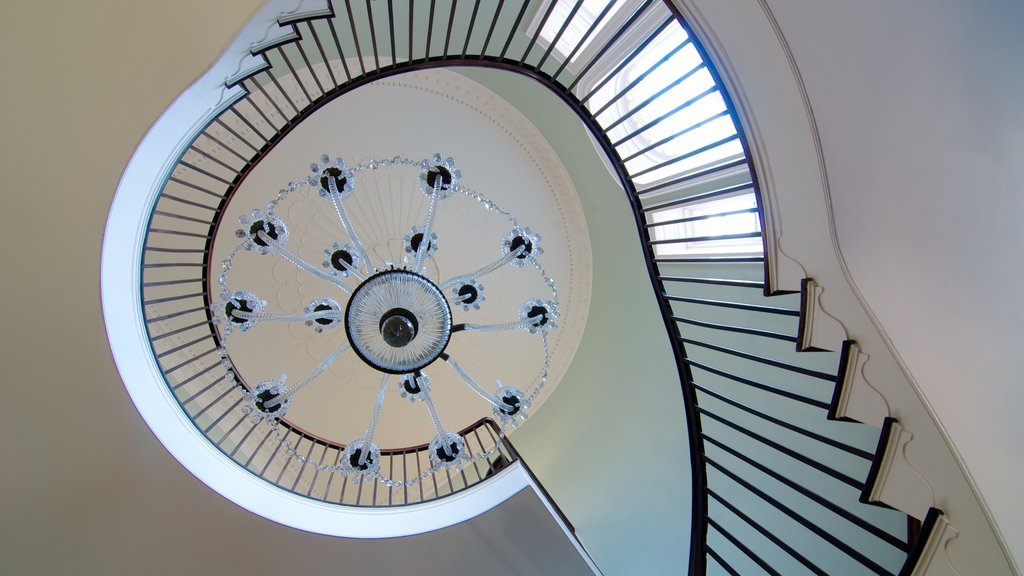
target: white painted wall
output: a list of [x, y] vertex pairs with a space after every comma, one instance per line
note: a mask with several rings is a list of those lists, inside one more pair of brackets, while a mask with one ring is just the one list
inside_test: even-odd
[[1013, 243], [1013, 216], [1022, 201], [1013, 184], [1014, 159], [1020, 156], [1022, 116], [1015, 99], [1022, 93], [1021, 41], [1012, 22], [1020, 21], [1021, 6], [1006, 2], [807, 3], [790, 0], [677, 0], [716, 59], [743, 117], [763, 191], [769, 196], [767, 230], [775, 288], [794, 289], [805, 275], [823, 287], [816, 318], [833, 327], [813, 340], [833, 349], [843, 337], [857, 340], [869, 361], [856, 372], [854, 417], [879, 426], [883, 416], [897, 417], [914, 438], [899, 450], [900, 472], [886, 481], [882, 499], [921, 518], [930, 505], [944, 509], [955, 527], [940, 548], [943, 570], [990, 574], [1013, 572], [1011, 555], [1024, 544], [1020, 499], [1011, 488], [1021, 471], [1020, 426], [1014, 410], [1021, 402], [1014, 330], [1023, 318], [1015, 298], [1021, 249]]
[[1024, 549], [1024, 502], [1017, 486], [1024, 471], [1024, 422], [1019, 413], [1024, 404], [1024, 356], [1019, 349], [1024, 312], [1020, 291], [1024, 280], [1024, 245], [1019, 234], [1024, 197], [1018, 178], [1024, 155], [1024, 40], [1024, 3], [1010, 1], [814, 2], [771, 0], [770, 4], [798, 65], [814, 110], [827, 168], [839, 245], [854, 281], [958, 452], [1013, 553]]

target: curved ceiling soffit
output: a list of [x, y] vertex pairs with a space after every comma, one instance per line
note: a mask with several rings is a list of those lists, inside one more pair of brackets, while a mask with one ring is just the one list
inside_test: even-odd
[[[207, 442], [183, 411], [163, 380], [163, 375], [146, 340], [145, 319], [139, 306], [123, 306], [124, 302], [139, 302], [141, 291], [140, 263], [147, 228], [138, 215], [149, 213], [175, 163], [193, 139], [215, 118], [244, 94], [237, 86], [226, 89], [224, 79], [240, 72], [253, 60], [249, 46], [282, 35], [278, 22], [282, 2], [268, 2], [251, 20], [212, 67], [173, 102], [144, 137], [124, 172], [113, 202], [104, 235], [101, 265], [102, 301], [109, 342], [119, 370], [136, 407], [166, 448], [186, 467], [209, 486], [246, 509], [278, 522], [312, 532], [349, 537], [392, 537], [425, 532], [458, 523], [490, 509], [524, 487], [522, 482], [503, 474], [443, 500], [395, 509], [351, 508], [329, 505], [286, 492], [248, 473]], [[561, 214], [585, 244], [577, 244], [572, 275], [580, 285], [578, 305], [585, 312], [589, 294], [589, 244], [578, 196], [554, 195]], [[551, 190], [572, 190], [564, 167], [535, 151], [549, 147], [537, 130], [516, 113], [491, 120], [527, 129], [517, 142], [527, 150]], [[567, 333], [566, 366], [579, 340]], [[287, 3], [304, 10], [306, 3]]]
[[[904, 378], [915, 401], [929, 421], [916, 426], [909, 420], [916, 408], [903, 405], [901, 422], [921, 431], [919, 442], [940, 442], [950, 455], [971, 493], [960, 495], [977, 501], [979, 516], [975, 516], [968, 503], [957, 519], [983, 530], [990, 529], [1009, 567], [1017, 564], [1006, 539], [970, 470], [883, 325], [861, 292], [847, 264], [837, 232], [833, 200], [818, 123], [797, 62], [767, 1], [761, 0], [740, 10], [705, 0], [672, 0], [710, 55], [732, 100], [750, 145], [748, 153], [764, 197], [767, 284], [771, 291], [798, 289], [802, 278], [811, 277], [834, 288], [828, 298], [832, 305], [823, 307], [824, 321], [834, 325], [828, 335], [856, 339], [862, 348], [885, 350], [859, 376], [873, 398], [872, 418], [853, 418], [880, 427], [881, 417], [890, 415], [892, 403], [907, 400], [907, 395], [871, 383]], [[911, 462], [902, 454], [903, 464], [920, 483], [919, 489], [899, 502], [887, 502], [922, 519], [929, 506], [935, 506], [941, 492], [953, 490], [941, 499], [945, 500], [957, 491], [957, 482], [934, 484], [940, 476], [921, 471], [941, 463]], [[806, 204], [802, 210], [791, 210], [805, 226], [784, 228], [780, 206], [787, 205], [779, 191]], [[943, 548], [944, 562], [968, 566], [988, 554], [971, 545], [967, 556], [956, 560]], [[816, 239], [827, 236], [831, 242], [807, 241], [806, 232], [819, 223], [825, 226], [811, 231]], [[947, 513], [954, 512], [956, 499], [943, 506]], [[938, 435], [927, 441], [928, 427], [932, 427]], [[736, 24], [746, 22], [741, 31], [730, 35]], [[753, 98], [749, 87], [757, 85], [759, 97]], [[868, 323], [863, 325], [854, 317], [861, 312]], [[835, 349], [841, 342], [829, 342], [829, 349]], [[773, 47], [770, 59], [765, 47]], [[843, 295], [845, 284], [850, 298]]]

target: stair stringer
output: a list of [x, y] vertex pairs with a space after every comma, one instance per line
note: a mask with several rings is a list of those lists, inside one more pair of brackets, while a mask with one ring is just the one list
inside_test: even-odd
[[765, 239], [765, 292], [769, 294], [807, 289], [807, 318], [802, 318], [801, 349], [841, 349], [846, 344], [846, 372], [842, 375], [831, 415], [882, 427], [888, 417], [899, 423], [897, 432], [888, 436], [870, 498], [923, 520], [932, 508], [943, 510], [943, 542], [933, 548], [927, 566], [912, 566], [913, 574], [1016, 574], [1013, 562], [1004, 542], [959, 455], [938, 423], [919, 388], [861, 296], [848, 271], [836, 239], [827, 174], [812, 108], [793, 58], [767, 3], [738, 0], [673, 0], [713, 60], [731, 96], [747, 138], [746, 144], [759, 189]]

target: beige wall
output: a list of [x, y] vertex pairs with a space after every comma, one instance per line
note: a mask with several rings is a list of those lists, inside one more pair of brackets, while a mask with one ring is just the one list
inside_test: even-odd
[[[0, 3], [0, 68], [5, 75], [0, 111], [5, 239], [0, 290], [4, 329], [0, 331], [5, 405], [0, 456], [0, 546], [4, 574], [92, 574], [269, 573], [306, 567], [316, 573], [332, 572], [348, 551], [337, 540], [300, 533], [258, 518], [214, 494], [174, 461], [155, 439], [132, 406], [109, 356], [99, 306], [99, 251], [107, 209], [123, 169], [140, 138], [165, 107], [213, 61], [260, 0], [147, 2], [7, 1]], [[292, 551], [287, 556], [266, 554], [270, 542]]]

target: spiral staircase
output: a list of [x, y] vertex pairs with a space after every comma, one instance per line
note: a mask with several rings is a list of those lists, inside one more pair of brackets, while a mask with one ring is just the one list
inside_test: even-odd
[[[628, 200], [652, 291], [635, 297], [654, 300], [664, 325], [647, 327], [669, 339], [682, 397], [691, 471], [692, 515], [678, 520], [688, 525], [689, 566], [678, 568], [691, 574], [854, 574], [903, 575], [927, 573], [947, 523], [938, 507], [901, 511], [898, 499], [885, 497], [884, 482], [892, 475], [903, 430], [893, 413], [861, 424], [852, 418], [867, 344], [850, 339], [821, 308], [822, 286], [809, 277], [787, 291], [775, 238], [779, 219], [762, 187], [756, 145], [745, 133], [743, 119], [697, 30], [691, 29], [680, 6], [667, 0], [604, 3], [458, 0], [419, 2], [339, 1], [307, 2], [277, 16], [264, 37], [245, 46], [248, 53], [224, 80], [222, 97], [168, 166], [147, 225], [141, 275], [141, 303], [150, 344], [162, 374], [184, 413], [219, 449], [245, 469], [286, 491], [339, 506], [395, 507], [440, 500], [483, 482], [520, 457], [488, 420], [460, 431], [471, 450], [492, 455], [475, 465], [408, 490], [347, 483], [295, 463], [294, 453], [336, 461], [345, 447], [286, 424], [287, 443], [267, 442], [271, 434], [241, 413], [242, 388], [223, 377], [211, 292], [218, 270], [210, 247], [233, 193], [252, 170], [297, 125], [336, 98], [378, 80], [435, 68], [482, 68], [517, 75], [545, 87], [588, 128]], [[384, 453], [385, 465], [406, 475], [422, 473], [426, 445]], [[706, 226], [720, 221], [734, 224], [723, 232]]]

